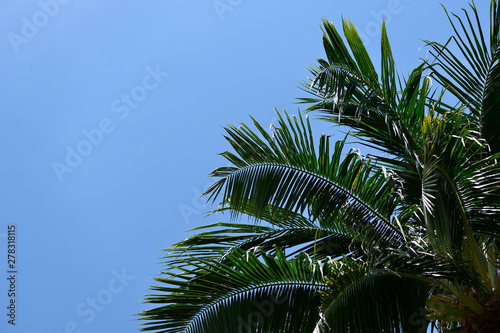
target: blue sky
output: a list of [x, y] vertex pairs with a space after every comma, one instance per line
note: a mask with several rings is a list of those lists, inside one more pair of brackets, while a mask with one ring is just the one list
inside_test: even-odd
[[[0, 279], [0, 332], [137, 332], [139, 325], [133, 315], [147, 308], [139, 302], [161, 269], [159, 250], [187, 237], [185, 230], [213, 220], [203, 220], [203, 212], [208, 209], [198, 197], [211, 180], [206, 175], [225, 161], [217, 154], [229, 148], [222, 136], [224, 124], [248, 122], [250, 114], [267, 126], [274, 121], [274, 107], [296, 112], [295, 97], [304, 96], [296, 85], [307, 76], [306, 66], [323, 56], [320, 25], [323, 16], [338, 24], [342, 15], [347, 13], [363, 36], [374, 61], [378, 64], [380, 19], [385, 14], [390, 41], [400, 72], [406, 75], [425, 54], [422, 39], [445, 41], [451, 30], [437, 1], [396, 0], [324, 1], [247, 1], [243, 0], [147, 1], [116, 1], [27, 0], [16, 2], [0, 1], [0, 142], [4, 159], [0, 166], [0, 253], [2, 274], [7, 277], [7, 227], [16, 225], [16, 326], [9, 325], [7, 315], [9, 280]], [[444, 0], [443, 4], [456, 12], [468, 2]], [[484, 1], [477, 5], [485, 18], [488, 14], [488, 5]], [[336, 131], [316, 121], [318, 131]]]

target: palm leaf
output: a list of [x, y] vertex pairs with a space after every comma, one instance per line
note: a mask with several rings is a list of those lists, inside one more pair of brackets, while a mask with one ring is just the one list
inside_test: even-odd
[[253, 208], [256, 219], [261, 218], [260, 214], [270, 207], [279, 208], [281, 213], [290, 211], [301, 214], [307, 214], [309, 218], [316, 219], [323, 225], [340, 231], [339, 226], [332, 225], [340, 214], [343, 218], [343, 224], [367, 233], [374, 232], [379, 238], [388, 241], [402, 239], [400, 232], [390, 221], [390, 216], [394, 213], [400, 199], [397, 176], [371, 164], [369, 160], [363, 159], [355, 152], [350, 152], [342, 159], [343, 142], [338, 142], [332, 156], [330, 156], [328, 138], [323, 135], [320, 139], [319, 150], [316, 152], [308, 119], [305, 123], [302, 117], [292, 119], [287, 115], [286, 121], [279, 115], [279, 126], [271, 136], [256, 121], [255, 124], [262, 138], [245, 126], [238, 128], [231, 126], [227, 128], [229, 141], [238, 155], [227, 152], [222, 154], [236, 167], [223, 167], [217, 169], [210, 175], [223, 178], [207, 190], [206, 194], [214, 201], [221, 194], [223, 204], [229, 205], [234, 219], [249, 206]]
[[[455, 33], [448, 43], [442, 44], [435, 42], [428, 42], [432, 54], [437, 57], [431, 67], [436, 78], [441, 83], [461, 101], [468, 107], [470, 111], [481, 123], [481, 134], [488, 142], [493, 152], [500, 152], [500, 135], [496, 126], [500, 121], [500, 93], [500, 66], [499, 62], [500, 50], [500, 39], [499, 30], [500, 14], [498, 1], [491, 1], [491, 14], [488, 45], [485, 38], [477, 10], [474, 4], [471, 5], [472, 17], [464, 9], [465, 19], [453, 14], [454, 20], [447, 14]], [[454, 51], [450, 46], [451, 41], [460, 51], [457, 57]]]
[[[320, 110], [328, 115], [324, 119], [343, 125], [355, 130], [354, 134], [361, 138], [371, 147], [399, 158], [415, 158], [415, 154], [419, 157], [419, 136], [420, 130], [418, 126], [422, 118], [430, 83], [426, 79], [421, 86], [423, 66], [419, 67], [412, 73], [405, 86], [398, 88], [396, 84], [396, 75], [390, 46], [384, 23], [382, 31], [382, 74], [380, 83], [371, 61], [354, 27], [350, 21], [343, 20], [345, 38], [349, 41], [350, 51], [344, 44], [335, 29], [332, 23], [324, 21], [325, 30], [330, 33], [325, 35], [323, 40], [329, 61], [318, 59], [319, 66], [309, 68], [314, 76], [310, 86], [318, 89], [308, 89], [309, 85], [304, 84], [304, 89], [317, 98], [298, 98], [303, 103], [310, 104], [308, 110]], [[349, 61], [338, 62], [338, 55], [351, 54], [355, 54], [354, 59], [349, 56]], [[404, 92], [401, 95], [397, 93], [398, 89]]]
[[195, 258], [190, 259], [192, 265], [199, 266], [200, 270], [187, 272], [180, 275], [174, 275], [167, 271], [163, 273], [166, 277], [156, 279], [161, 285], [151, 288], [160, 294], [147, 295], [146, 302], [163, 305], [155, 309], [148, 310], [141, 314], [148, 322], [143, 330], [154, 330], [160, 332], [287, 332], [312, 332], [319, 319], [319, 309], [320, 301], [318, 291], [325, 288], [325, 276], [330, 274], [329, 265], [314, 262], [302, 254], [295, 259], [287, 260], [282, 252], [278, 251], [274, 257], [263, 253], [260, 260], [252, 253], [236, 249], [225, 255], [228, 264], [206, 261]]

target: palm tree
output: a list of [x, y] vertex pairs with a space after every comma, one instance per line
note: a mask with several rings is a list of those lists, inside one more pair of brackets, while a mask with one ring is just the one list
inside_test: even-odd
[[[307, 112], [321, 113], [321, 118], [349, 130], [345, 138], [332, 144], [329, 136], [322, 134], [316, 142], [308, 116], [278, 113], [278, 123], [271, 134], [253, 119], [255, 130], [246, 125], [226, 127], [227, 139], [234, 151], [221, 153], [231, 165], [213, 170], [211, 176], [219, 178], [204, 194], [219, 207], [210, 213], [229, 214], [230, 221], [194, 228], [199, 233], [166, 249], [165, 269], [145, 301], [159, 306], [141, 313], [145, 331], [177, 332], [426, 332], [429, 324], [441, 331], [468, 332], [500, 332], [500, 166], [500, 135], [495, 123], [500, 119], [500, 4], [495, 0], [491, 4], [491, 21], [487, 41], [474, 4], [462, 17], [448, 15], [455, 34], [446, 44], [427, 42], [434, 59], [424, 62], [406, 77], [397, 75], [385, 26], [381, 30], [381, 71], [377, 72], [352, 23], [343, 18], [342, 26], [346, 44], [332, 23], [323, 21], [323, 39], [326, 57], [310, 68], [313, 79], [302, 88], [312, 95], [299, 100], [307, 105]], [[346, 151], [345, 144], [350, 137], [372, 150], [366, 156], [354, 149]]]

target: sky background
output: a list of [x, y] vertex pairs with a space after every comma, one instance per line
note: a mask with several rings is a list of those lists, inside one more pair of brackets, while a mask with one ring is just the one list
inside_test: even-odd
[[[388, 32], [398, 70], [405, 75], [426, 55], [422, 39], [444, 42], [451, 33], [445, 14], [437, 1], [396, 0], [328, 1], [167, 0], [129, 1], [24, 0], [0, 2], [0, 144], [3, 158], [0, 170], [0, 332], [34, 332], [51, 333], [74, 332], [137, 332], [140, 324], [133, 315], [151, 307], [140, 303], [161, 268], [160, 250], [187, 237], [186, 230], [204, 223], [227, 220], [222, 216], [203, 220], [204, 201], [198, 197], [212, 181], [206, 174], [226, 162], [217, 154], [230, 148], [222, 136], [224, 124], [248, 122], [250, 114], [267, 127], [276, 120], [273, 108], [297, 112], [295, 98], [305, 95], [297, 86], [308, 74], [306, 67], [323, 57], [321, 21], [324, 16], [338, 25], [342, 14], [348, 14], [363, 37], [375, 64], [379, 68], [380, 19], [385, 14]], [[16, 326], [8, 325], [7, 227], [16, 225]], [[467, 5], [467, 1], [443, 1], [447, 8], [456, 11]], [[312, 123], [317, 130], [334, 134], [335, 130], [317, 120]], [[476, 1], [483, 18], [488, 18], [488, 1]]]

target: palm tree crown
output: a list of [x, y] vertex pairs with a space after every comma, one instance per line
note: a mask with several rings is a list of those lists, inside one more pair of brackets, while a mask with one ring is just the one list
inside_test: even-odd
[[[270, 133], [253, 119], [253, 126], [226, 126], [226, 138], [233, 150], [220, 154], [230, 163], [210, 173], [218, 179], [204, 194], [219, 207], [212, 212], [227, 213], [231, 221], [194, 228], [199, 233], [166, 249], [166, 268], [145, 301], [159, 306], [141, 313], [145, 331], [194, 333], [201, 332], [426, 332], [430, 323], [440, 331], [471, 332], [500, 332], [500, 253], [500, 132], [497, 127], [500, 122], [500, 4], [492, 0], [490, 28], [485, 29], [473, 4], [462, 16], [447, 14], [455, 33], [446, 43], [426, 42], [434, 59], [423, 62], [406, 77], [397, 74], [386, 30], [383, 24], [381, 43], [381, 70], [377, 72], [353, 24], [347, 19], [342, 20], [343, 38], [331, 22], [323, 21], [323, 40], [326, 57], [310, 68], [313, 78], [301, 88], [310, 95], [299, 100], [307, 106], [305, 112], [319, 113], [322, 119], [349, 129], [346, 139], [334, 142], [325, 134], [315, 140], [308, 116], [278, 112], [278, 123]], [[348, 138], [354, 138], [373, 152], [365, 157], [357, 150], [346, 151], [345, 144]], [[242, 216], [248, 216], [249, 222], [241, 222]]]

